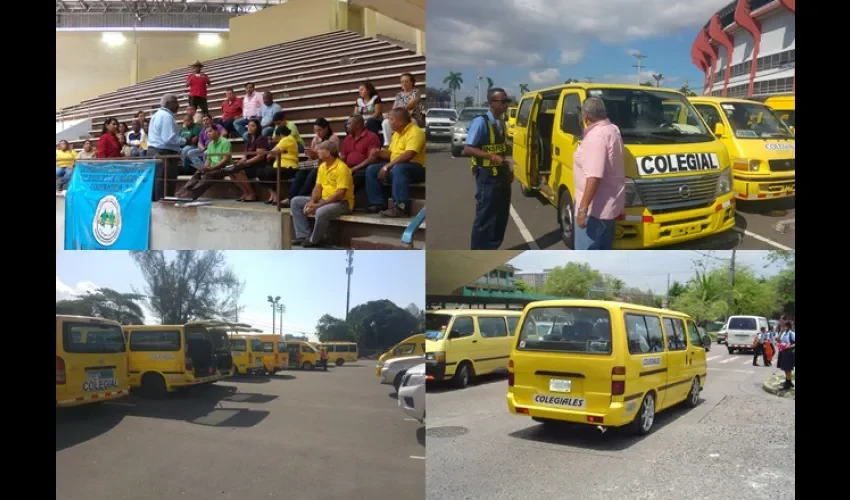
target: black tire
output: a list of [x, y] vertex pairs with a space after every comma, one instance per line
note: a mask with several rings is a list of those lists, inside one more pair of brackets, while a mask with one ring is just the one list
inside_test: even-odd
[[700, 385], [698, 377], [694, 377], [691, 386], [690, 390], [685, 401], [685, 405], [689, 408], [695, 408], [699, 403]]
[[453, 157], [461, 157], [462, 155], [463, 148], [461, 147], [457, 147], [453, 146], [451, 149], [451, 153]]
[[395, 377], [394, 376], [393, 386], [395, 390], [396, 394], [398, 394], [405, 372], [406, 371], [402, 371], [398, 373], [397, 373]]
[[655, 394], [652, 392], [648, 392], [643, 398], [639, 409], [632, 424], [632, 431], [638, 435], [646, 435], [651, 432], [654, 424], [655, 416]]
[[728, 352], [730, 355], [734, 353], [735, 350], [733, 348], [729, 347], [727, 347]]
[[562, 240], [569, 249], [574, 249], [575, 235], [574, 206], [571, 196], [568, 190], [564, 189], [559, 193], [558, 208], [558, 217]]
[[156, 373], [147, 373], [142, 377], [141, 384], [142, 391], [145, 396], [154, 399], [160, 399], [165, 397], [168, 392], [166, 383], [163, 377]]
[[452, 383], [455, 387], [459, 389], [463, 389], [467, 387], [472, 376], [472, 368], [468, 362], [462, 362], [458, 367], [452, 379]]
[[302, 369], [303, 370], [308, 371], [313, 370], [314, 367], [313, 367], [312, 363], [308, 362], [304, 362], [301, 367]]
[[240, 373], [236, 364], [234, 364], [232, 369], [233, 371], [233, 376], [240, 376]]
[[336, 366], [343, 366], [344, 362], [344, 359], [340, 358], [335, 361]]
[[536, 197], [536, 191], [525, 187], [525, 186], [520, 183], [520, 187], [521, 193], [524, 197], [531, 198]]

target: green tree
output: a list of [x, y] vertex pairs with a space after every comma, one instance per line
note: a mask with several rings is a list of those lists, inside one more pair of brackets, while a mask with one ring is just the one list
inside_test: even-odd
[[471, 96], [466, 96], [463, 101], [464, 107], [473, 107], [474, 105], [474, 98]]
[[56, 314], [97, 317], [116, 321], [124, 325], [144, 324], [144, 314], [139, 302], [143, 300], [144, 296], [134, 293], [121, 293], [109, 288], [104, 287], [76, 298], [56, 302]]
[[795, 315], [795, 252], [778, 250], [769, 252], [768, 259], [771, 263], [781, 263], [784, 268], [773, 278], [773, 282], [778, 295], [780, 313]]
[[686, 80], [683, 85], [679, 90], [679, 91], [687, 96], [696, 96], [697, 94], [689, 89], [688, 83]]
[[661, 83], [664, 79], [664, 75], [661, 73], [653, 73], [652, 76], [656, 83], [656, 87], [660, 87]]
[[564, 84], [579, 83], [580, 83], [578, 79], [571, 78], [567, 78], [564, 82]]
[[487, 91], [489, 92], [494, 86], [494, 82], [491, 77], [486, 77], [487, 83]]
[[646, 81], [639, 84], [642, 86], [655, 87], [655, 84], [651, 81]]
[[520, 84], [519, 83], [519, 87], [520, 95], [522, 95], [528, 92], [529, 92], [529, 85], [524, 83]]
[[449, 89], [452, 93], [454, 105], [455, 109], [457, 106], [457, 102], [456, 95], [457, 91], [462, 87], [463, 81], [462, 73], [452, 71], [444, 78], [443, 83], [447, 85]]
[[718, 270], [708, 271], [704, 267], [697, 269], [694, 276], [688, 283], [685, 291], [670, 301], [671, 308], [685, 312], [698, 322], [714, 320], [725, 315], [729, 309], [729, 304], [733, 293], [724, 270]]
[[355, 337], [357, 342], [361, 349], [386, 349], [413, 334], [421, 331], [420, 318], [415, 317], [389, 300], [378, 300], [361, 304], [351, 309], [348, 318], [348, 324]]
[[513, 282], [516, 292], [523, 293], [534, 293], [534, 289], [529, 284], [524, 281], [515, 278]]
[[234, 321], [240, 309], [238, 302], [245, 285], [227, 264], [224, 252], [211, 250], [206, 251], [182, 250], [176, 252], [176, 256], [170, 261], [162, 251], [131, 251], [131, 256], [141, 271], [146, 284], [144, 294], [148, 307], [162, 324], [180, 324], [199, 319], [217, 319]]
[[670, 287], [667, 292], [668, 299], [671, 300], [680, 296], [687, 291], [687, 286], [675, 280]]
[[355, 341], [354, 335], [348, 324], [342, 319], [334, 317], [329, 314], [324, 314], [318, 321], [316, 327], [316, 333], [320, 342], [343, 341]]
[[604, 282], [604, 276], [599, 271], [595, 270], [585, 263], [570, 262], [563, 266], [554, 267], [547, 277], [544, 290], [546, 294], [569, 298], [587, 298], [591, 290], [602, 286]]

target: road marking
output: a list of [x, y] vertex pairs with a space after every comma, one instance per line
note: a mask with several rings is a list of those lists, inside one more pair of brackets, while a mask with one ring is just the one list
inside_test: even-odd
[[130, 407], [134, 407], [137, 405], [133, 403], [120, 402], [112, 401], [106, 401], [101, 404], [108, 405], [121, 406]]
[[427, 458], [423, 456], [415, 456], [411, 455], [409, 458], [413, 459], [424, 460]]
[[708, 367], [710, 368], [706, 368], [710, 371], [715, 371], [732, 372], [736, 373], [751, 374], [756, 372], [753, 370], [748, 370], [728, 369], [714, 368]]
[[739, 358], [730, 357], [728, 358], [723, 360], [718, 363], [729, 363], [734, 361]]
[[525, 225], [519, 215], [511, 203], [510, 210], [510, 214], [514, 222], [517, 226], [522, 236], [531, 250], [541, 250], [532, 236], [530, 232]]
[[406, 418], [403, 420], [413, 422], [417, 422], [419, 421], [413, 418]]
[[709, 361], [720, 358], [721, 356], [717, 355], [719, 356], [715, 356], [709, 357], [708, 356], [707, 361]]
[[768, 238], [737, 227], [732, 228], [738, 232], [750, 237], [768, 244], [782, 250], [791, 251], [795, 250], [793, 248], [783, 245]]

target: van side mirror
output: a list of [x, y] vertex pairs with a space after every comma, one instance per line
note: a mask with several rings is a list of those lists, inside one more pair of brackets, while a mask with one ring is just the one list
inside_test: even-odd
[[714, 126], [714, 135], [719, 138], [722, 138], [725, 134], [725, 126], [721, 123], [716, 123]]

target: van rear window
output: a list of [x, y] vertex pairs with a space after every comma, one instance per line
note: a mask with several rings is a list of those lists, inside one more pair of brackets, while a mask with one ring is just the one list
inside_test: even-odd
[[155, 352], [162, 352], [179, 351], [181, 347], [181, 335], [179, 331], [135, 331], [131, 333], [129, 345], [130, 351]]
[[741, 317], [733, 317], [729, 319], [728, 329], [745, 330], [757, 330], [757, 322], [755, 318]]
[[551, 351], [577, 353], [606, 354], [612, 353], [610, 315], [606, 309], [594, 307], [542, 307], [532, 309], [528, 312], [520, 329], [517, 348], [523, 350]]
[[125, 341], [121, 327], [114, 325], [105, 325], [90, 323], [70, 323], [66, 322], [63, 326], [63, 346], [65, 353], [111, 353], [126, 352]]
[[274, 346], [273, 342], [264, 342], [262, 346], [263, 353], [264, 352], [269, 353], [273, 353], [274, 351]]
[[245, 339], [231, 339], [231, 350], [238, 352], [243, 352], [247, 351], [247, 343]]

